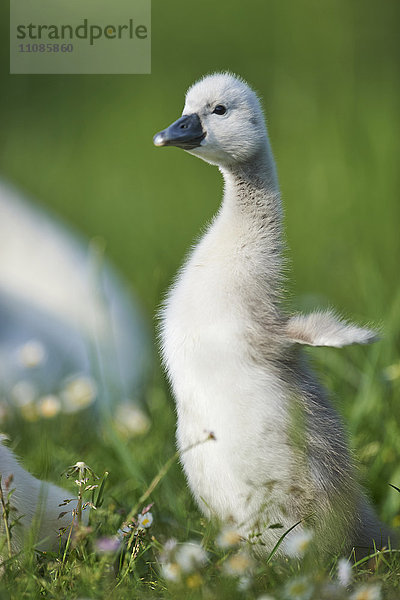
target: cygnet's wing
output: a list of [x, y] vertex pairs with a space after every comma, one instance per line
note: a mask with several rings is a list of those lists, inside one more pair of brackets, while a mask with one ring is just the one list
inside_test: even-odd
[[322, 312], [317, 311], [306, 315], [294, 315], [287, 321], [286, 328], [286, 336], [291, 342], [296, 343], [313, 346], [320, 346], [341, 347], [357, 343], [360, 344], [365, 344], [373, 342], [379, 339], [379, 335], [375, 332], [369, 329], [359, 327], [343, 320], [330, 311]]

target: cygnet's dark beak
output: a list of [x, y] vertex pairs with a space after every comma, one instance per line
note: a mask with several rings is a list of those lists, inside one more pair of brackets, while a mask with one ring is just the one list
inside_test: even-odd
[[185, 115], [173, 123], [166, 129], [158, 133], [154, 136], [153, 141], [156, 146], [176, 146], [188, 150], [198, 147], [206, 134], [203, 130], [199, 116], [195, 113], [189, 115]]

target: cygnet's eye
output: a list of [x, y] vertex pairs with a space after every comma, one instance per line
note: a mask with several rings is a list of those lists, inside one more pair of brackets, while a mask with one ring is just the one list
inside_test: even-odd
[[217, 104], [212, 112], [218, 115], [222, 115], [226, 113], [226, 107], [220, 104], [218, 106]]

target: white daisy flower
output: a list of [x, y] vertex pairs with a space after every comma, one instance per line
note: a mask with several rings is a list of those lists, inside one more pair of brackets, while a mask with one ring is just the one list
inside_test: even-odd
[[37, 396], [37, 390], [33, 383], [28, 381], [22, 380], [17, 383], [13, 387], [11, 392], [14, 404], [20, 408], [23, 406], [28, 405], [34, 403]]
[[177, 548], [177, 541], [175, 538], [171, 538], [166, 541], [160, 554], [160, 562], [163, 563], [174, 562], [175, 558], [175, 552]]
[[143, 515], [144, 514], [140, 514], [137, 516], [138, 526], [139, 529], [146, 529], [150, 527], [152, 525], [153, 521], [153, 516], [151, 512], [148, 512]]
[[181, 570], [180, 566], [176, 563], [163, 563], [161, 566], [161, 572], [163, 577], [167, 580], [175, 582], [179, 581], [181, 577]]
[[350, 597], [350, 600], [381, 600], [382, 596], [381, 595], [381, 588], [380, 584], [370, 584], [372, 585], [365, 584], [365, 585], [358, 586]]
[[148, 416], [139, 408], [127, 403], [125, 403], [118, 406], [116, 410], [114, 419], [116, 427], [123, 436], [128, 437], [133, 437], [144, 434], [150, 429], [151, 422]]
[[338, 561], [337, 568], [337, 576], [339, 581], [342, 586], [346, 587], [350, 585], [352, 578], [352, 567], [350, 562], [346, 558], [342, 558]]
[[29, 368], [34, 368], [39, 366], [45, 362], [46, 358], [46, 351], [44, 345], [40, 341], [36, 340], [30, 340], [21, 347], [18, 351], [19, 358], [20, 362], [24, 367]]
[[253, 560], [245, 551], [241, 551], [229, 557], [225, 562], [223, 566], [224, 571], [227, 575], [234, 576], [240, 576], [250, 571], [253, 565]]
[[188, 542], [178, 546], [175, 558], [182, 571], [186, 573], [193, 571], [201, 567], [206, 563], [207, 559], [207, 553], [199, 543], [195, 542]]
[[175, 538], [171, 538], [167, 540], [164, 545], [164, 552], [168, 554], [171, 554], [177, 547], [177, 541]]
[[52, 418], [56, 416], [60, 412], [61, 408], [61, 401], [57, 396], [49, 394], [49, 395], [41, 397], [38, 403], [38, 411], [41, 416], [45, 418]]
[[243, 575], [245, 576], [240, 577], [237, 585], [238, 589], [239, 590], [244, 592], [250, 589], [250, 588], [252, 584], [252, 577], [248, 575]]
[[313, 594], [313, 586], [306, 577], [300, 577], [293, 579], [287, 583], [284, 588], [285, 597], [289, 600], [310, 600]]
[[70, 378], [66, 383], [61, 393], [61, 397], [62, 399], [64, 412], [69, 413], [74, 413], [84, 409], [95, 401], [97, 394], [97, 388], [93, 379], [83, 375], [79, 375]]
[[289, 536], [286, 542], [286, 552], [289, 556], [299, 558], [303, 556], [307, 550], [313, 537], [313, 533], [309, 530], [304, 529], [296, 532]]
[[236, 529], [227, 526], [222, 529], [218, 536], [216, 540], [217, 545], [222, 548], [229, 548], [238, 545], [241, 539], [240, 535]]

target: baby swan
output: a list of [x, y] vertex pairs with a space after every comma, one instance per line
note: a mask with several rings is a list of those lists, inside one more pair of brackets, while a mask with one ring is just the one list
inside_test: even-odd
[[[357, 484], [342, 425], [326, 394], [307, 366], [299, 344], [337, 346], [374, 341], [375, 333], [344, 322], [331, 313], [317, 312], [307, 316], [286, 317], [280, 306], [282, 287], [282, 216], [277, 175], [261, 107], [256, 94], [239, 78], [224, 73], [208, 76], [193, 85], [187, 93], [182, 117], [154, 137], [155, 146], [178, 146], [212, 164], [218, 165], [225, 182], [223, 201], [218, 214], [188, 258], [166, 300], [162, 323], [162, 353], [177, 404], [177, 441], [184, 470], [196, 502], [207, 516], [233, 522], [243, 536], [259, 532], [260, 552], [270, 552], [282, 533], [300, 520], [305, 527], [314, 529], [318, 551], [334, 552], [347, 550], [353, 546], [365, 549], [387, 542], [387, 535]], [[206, 437], [206, 432], [213, 432], [215, 440], [184, 450]], [[279, 550], [285, 552], [285, 542]]]

